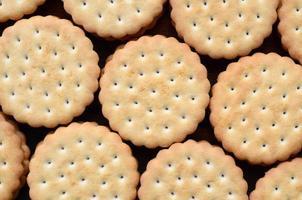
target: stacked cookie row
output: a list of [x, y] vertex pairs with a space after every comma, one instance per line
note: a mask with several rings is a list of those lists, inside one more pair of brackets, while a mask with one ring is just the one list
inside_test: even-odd
[[[86, 106], [92, 102], [96, 90], [100, 87], [99, 100], [102, 106], [102, 113], [109, 120], [110, 128], [118, 133], [124, 140], [130, 140], [133, 144], [150, 148], [161, 147], [171, 147], [160, 152], [155, 159], [149, 162], [146, 172], [141, 177], [141, 184], [138, 194], [141, 199], [248, 199], [247, 188], [242, 172], [236, 165], [232, 157], [225, 155], [222, 149], [203, 142], [188, 141], [181, 144], [185, 137], [194, 132], [203, 119], [209, 102], [211, 111], [210, 119], [216, 136], [226, 150], [233, 153], [237, 157], [250, 163], [267, 165], [286, 160], [301, 150], [301, 105], [302, 86], [299, 78], [302, 74], [302, 68], [289, 58], [272, 53], [268, 54], [257, 53], [229, 65], [225, 72], [221, 73], [216, 84], [212, 87], [212, 98], [209, 97], [210, 84], [207, 78], [207, 70], [200, 62], [200, 57], [187, 46], [192, 46], [201, 54], [206, 54], [213, 58], [232, 58], [246, 55], [253, 49], [259, 46], [270, 33], [277, 16], [278, 1], [225, 0], [221, 1], [187, 1], [171, 0], [172, 18], [178, 32], [187, 44], [181, 43], [175, 39], [162, 36], [145, 36], [127, 43], [109, 57], [102, 73], [98, 66], [99, 58], [93, 49], [93, 45], [82, 30], [68, 21], [51, 16], [43, 17], [39, 16], [20, 20], [4, 31], [0, 40], [0, 103], [4, 113], [12, 116], [19, 122], [28, 124], [33, 127], [52, 127], [70, 123], [74, 117], [82, 114]], [[135, 199], [139, 176], [136, 162], [130, 149], [117, 134], [102, 126], [87, 122], [83, 123], [73, 123], [66, 127], [60, 127], [53, 134], [49, 134], [38, 146], [30, 162], [28, 181], [31, 199]], [[85, 29], [109, 40], [130, 38], [139, 35], [152, 26], [161, 13], [164, 1], [129, 2], [84, 0], [80, 1], [64, 1], [64, 7], [76, 23], [82, 25]], [[0, 146], [3, 150], [0, 156], [3, 170], [11, 170], [0, 173], [0, 184], [3, 190], [3, 199], [12, 199], [24, 181], [27, 168], [29, 153], [24, 138], [12, 123], [3, 117]], [[301, 189], [299, 168], [302, 164], [299, 158], [271, 170], [259, 183], [250, 199], [298, 199]], [[284, 1], [279, 11], [280, 21], [279, 29], [284, 46], [293, 58], [300, 60], [299, 33], [300, 1]], [[32, 1], [28, 3], [19, 3], [15, 13], [4, 13], [1, 21], [16, 19], [34, 10], [43, 1]], [[3, 1], [0, 5], [0, 10], [11, 10], [14, 1]]]
[[[282, 36], [282, 41], [284, 45], [295, 59], [301, 59], [297, 42], [300, 41], [299, 36], [301, 30], [300, 25], [299, 18], [301, 14], [301, 2], [297, 0], [286, 1], [272, 0], [268, 2], [245, 0], [219, 0], [215, 1], [207, 0], [169, 0], [172, 9], [171, 14], [172, 21], [179, 35], [188, 44], [194, 48], [201, 54], [208, 55], [213, 58], [225, 58], [230, 59], [239, 56], [245, 56], [254, 49], [260, 46], [265, 38], [271, 33], [273, 24], [277, 18], [277, 8], [282, 2], [282, 6], [279, 11], [279, 17], [280, 21], [279, 30]], [[63, 0], [64, 8], [71, 16], [75, 23], [82, 26], [85, 30], [108, 40], [120, 39], [121, 40], [133, 38], [143, 34], [145, 30], [152, 28], [161, 14], [166, 0], [148, 0], [143, 2], [137, 1], [132, 1], [126, 2], [115, 0]], [[21, 18], [25, 14], [33, 13], [37, 7], [45, 2], [45, 0], [33, 0], [27, 1], [11, 0], [2, 0], [0, 6], [0, 23], [11, 19], [16, 20]]]
[[[88, 199], [135, 199], [139, 177], [136, 160], [131, 154], [130, 148], [122, 142], [119, 136], [106, 128], [93, 123], [73, 123], [66, 127], [60, 127], [53, 134], [49, 134], [38, 146], [33, 157], [30, 162], [30, 172], [27, 179], [30, 189], [31, 199], [75, 199], [79, 198]], [[221, 148], [213, 146], [206, 142], [197, 142], [190, 140], [186, 142], [173, 144], [169, 149], [160, 151], [156, 157], [148, 163], [146, 172], [142, 175], [138, 195], [140, 199], [209, 199], [213, 198], [226, 199], [248, 199], [247, 193], [247, 185], [243, 178], [242, 170], [236, 166], [232, 157], [226, 155]], [[6, 134], [1, 134], [1, 143], [4, 147], [1, 151], [1, 158], [5, 159], [1, 168], [2, 199], [12, 199], [16, 194], [17, 186], [23, 183], [27, 165], [28, 153], [24, 145], [16, 147], [16, 140], [19, 133], [8, 131], [3, 124], [13, 127], [7, 121], [3, 121], [1, 127]], [[302, 164], [300, 157], [290, 162], [283, 163], [268, 172], [265, 177], [258, 181], [256, 189], [251, 195], [250, 199], [298, 198], [300, 194], [297, 189], [300, 185], [301, 174], [299, 169]], [[5, 151], [9, 151], [11, 157], [4, 157]]]

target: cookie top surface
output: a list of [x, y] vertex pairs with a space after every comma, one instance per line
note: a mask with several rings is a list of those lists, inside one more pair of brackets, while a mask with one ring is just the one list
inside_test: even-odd
[[4, 117], [0, 117], [0, 188], [1, 200], [10, 200], [14, 197], [15, 193], [19, 188], [21, 183], [20, 180], [23, 174], [24, 168], [23, 164], [24, 160], [24, 153], [22, 149], [22, 144], [21, 137], [17, 133], [15, 127], [5, 120]]
[[251, 193], [250, 200], [269, 200], [273, 199], [278, 200], [293, 199], [291, 200], [297, 199], [301, 199], [302, 195], [301, 193], [302, 189], [302, 181], [301, 183], [302, 175], [302, 170], [301, 172], [302, 164], [302, 158], [297, 158], [291, 161], [282, 163], [275, 168], [272, 169], [267, 172], [264, 177], [258, 180], [255, 190]]
[[13, 126], [14, 126], [14, 130], [13, 132], [18, 136], [21, 141], [21, 148], [23, 152], [23, 169], [24, 167], [23, 174], [24, 178], [23, 176], [22, 178], [26, 179], [26, 177], [28, 170], [29, 159], [31, 151], [30, 150], [26, 143], [26, 138], [24, 134], [18, 130], [18, 128], [17, 124], [9, 119], [4, 113], [0, 112], [0, 121], [4, 121], [8, 123]]
[[238, 62], [230, 64], [225, 72], [223, 72], [219, 75], [217, 84], [215, 84], [212, 90], [213, 97], [210, 104], [211, 112], [210, 119], [213, 126], [216, 137], [221, 141], [226, 150], [233, 152], [238, 158], [247, 160], [253, 164], [271, 164], [278, 160], [285, 160], [292, 154], [296, 153], [301, 149], [302, 139], [302, 83], [301, 79], [302, 73], [302, 69], [300, 65], [296, 65], [289, 57], [282, 57], [274, 53], [267, 54], [257, 53], [250, 57], [241, 58]]
[[301, 19], [302, 15], [302, 0], [283, 0], [282, 5], [279, 10], [278, 13], [280, 21], [278, 28], [281, 35], [282, 43], [284, 47], [288, 50], [290, 55], [295, 59], [297, 59], [301, 64], [302, 62], [302, 23]]
[[210, 85], [207, 76], [206, 68], [201, 64], [198, 55], [192, 52], [186, 44], [179, 43], [175, 38], [167, 38], [158, 35], [153, 37], [145, 36], [136, 41], [129, 42], [125, 47], [116, 51], [110, 61], [106, 64], [103, 75], [100, 82], [101, 90], [99, 98], [102, 105], [102, 110], [104, 115], [109, 121], [111, 128], [116, 131], [125, 139], [129, 140], [137, 145], [144, 145], [150, 148], [161, 146], [168, 146], [172, 143], [181, 141], [189, 134], [194, 132], [198, 124], [204, 117], [209, 98], [208, 94]]
[[183, 37], [187, 44], [195, 48], [199, 53], [208, 55], [213, 58], [225, 58], [230, 59], [239, 56], [247, 55], [251, 50], [256, 48], [261, 45], [265, 37], [266, 37], [271, 33], [273, 24], [277, 18], [277, 14], [276, 10], [280, 1], [278, 0], [202, 0], [170, 0], [172, 8], [171, 17], [175, 24], [177, 31], [181, 37]]
[[225, 155], [221, 148], [212, 146], [207, 142], [196, 142], [191, 140], [182, 144], [178, 143], [173, 145], [167, 150], [160, 151], [156, 157], [148, 163], [146, 172], [141, 176], [141, 186], [138, 192], [139, 198], [142, 200], [152, 200], [156, 199], [161, 200], [171, 199], [180, 200], [186, 199], [190, 200], [199, 199], [226, 199], [247, 200], [247, 184], [243, 178], [243, 174], [240, 168], [236, 167], [234, 160], [229, 156]]
[[91, 41], [85, 37], [84, 32], [80, 29], [72, 25], [69, 21], [50, 16], [46, 17], [37, 16], [29, 19], [20, 20], [4, 31], [0, 41], [0, 102], [3, 110], [6, 114], [13, 115], [17, 121], [24, 122], [34, 127], [42, 126], [53, 127], [59, 124], [64, 124], [70, 122], [74, 116], [80, 115], [88, 104], [93, 100], [93, 93], [98, 87], [98, 79], [100, 70], [98, 66], [98, 55], [93, 51], [93, 47]]
[[45, 0], [0, 0], [0, 22], [4, 22], [10, 19], [13, 20], [17, 20], [23, 17], [23, 15], [33, 13], [37, 8], [37, 7], [45, 2]]
[[108, 38], [116, 39], [120, 39], [128, 35], [132, 35], [138, 33], [142, 29], [148, 26], [159, 16], [163, 9], [163, 5], [166, 0], [134, 0], [128, 1], [122, 0], [64, 0], [64, 7], [67, 12], [71, 15], [75, 23], [82, 25], [87, 31], [95, 33], [101, 37]]
[[58, 128], [54, 134], [47, 135], [42, 143], [38, 146], [30, 163], [30, 172], [27, 180], [30, 188], [30, 195], [32, 200], [55, 199], [117, 199], [130, 200], [135, 199], [136, 193], [136, 187], [138, 183], [139, 175], [137, 171], [137, 164], [135, 159], [131, 154], [131, 150], [127, 145], [123, 143], [118, 135], [109, 131], [106, 127], [98, 126], [93, 123], [87, 123], [81, 124], [77, 123], [73, 123], [67, 127]]

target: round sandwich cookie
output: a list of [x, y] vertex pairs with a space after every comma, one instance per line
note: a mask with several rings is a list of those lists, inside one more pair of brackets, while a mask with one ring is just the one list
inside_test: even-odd
[[216, 137], [223, 145], [226, 150], [232, 152], [240, 159], [247, 160], [252, 164], [271, 164], [277, 161], [282, 161], [287, 159], [291, 155], [296, 153], [301, 149], [302, 141], [302, 66], [295, 64], [289, 57], [282, 57], [274, 53], [267, 54], [257, 53], [249, 57], [241, 58], [238, 62], [230, 64], [225, 71], [220, 74], [217, 81], [212, 90], [212, 96], [210, 106], [211, 111], [210, 120], [213, 126]]
[[30, 170], [27, 180], [30, 190], [30, 196], [32, 200], [61, 199], [101, 199], [124, 200], [134, 200], [136, 196], [136, 190], [139, 180], [139, 175], [137, 171], [137, 162], [131, 153], [131, 149], [125, 144], [117, 134], [110, 132], [108, 128], [93, 123], [87, 122], [85, 123], [73, 123], [67, 127], [59, 127], [53, 134], [49, 134], [38, 146], [30, 162], [29, 168]]
[[24, 19], [17, 22], [12, 26], [4, 30], [3, 34], [0, 40], [0, 103], [4, 112], [14, 117], [17, 121], [28, 124], [33, 127], [45, 126], [46, 127], [54, 127], [60, 124], [65, 124], [70, 122], [74, 117], [79, 115], [84, 111], [85, 107], [93, 101], [94, 93], [98, 87], [98, 79], [100, 72], [98, 64], [98, 55], [93, 51], [93, 47], [91, 42], [80, 28], [73, 26], [71, 22], [51, 16], [43, 17], [38, 16], [28, 19]]
[[282, 163], [277, 166], [277, 167], [270, 170], [266, 173], [264, 177], [258, 180], [256, 186], [255, 190], [250, 194], [250, 200], [272, 200], [270, 199], [279, 200], [297, 200], [302, 198], [302, 181], [301, 183], [302, 175], [302, 158], [295, 158], [294, 160]]
[[118, 49], [109, 60], [104, 69], [104, 73], [100, 81], [101, 90], [99, 97], [102, 107], [103, 114], [109, 121], [111, 128], [119, 133], [123, 139], [129, 140], [136, 145], [143, 145], [149, 148], [159, 147], [166, 147], [175, 142], [180, 142], [189, 134], [193, 133], [196, 129], [199, 122], [203, 120], [209, 100], [208, 94], [210, 86], [207, 76], [207, 72], [205, 67], [200, 62], [199, 56], [191, 51], [188, 45], [179, 42], [174, 38], [168, 38], [158, 35], [153, 37], [145, 36], [135, 41], [128, 42], [123, 48]]
[[10, 200], [14, 199], [17, 195], [19, 190], [25, 182], [25, 178], [27, 174], [28, 170], [28, 160], [30, 153], [29, 148], [27, 147], [24, 135], [20, 132], [18, 130], [15, 125], [11, 122], [0, 112], [0, 188], [1, 200]]
[[184, 38], [185, 42], [196, 49], [201, 54], [209, 55], [211, 57], [215, 59], [222, 58], [231, 59], [240, 56], [245, 56], [252, 50], [260, 46], [265, 38], [272, 33], [272, 26], [277, 18], [277, 8], [280, 0], [271, 0], [267, 1], [259, 0], [169, 0], [172, 8], [171, 17], [175, 25], [177, 31], [180, 36]]
[[185, 199], [189, 200], [210, 199], [226, 199], [247, 200], [247, 184], [243, 177], [242, 170], [236, 166], [233, 158], [225, 154], [222, 149], [211, 145], [207, 141], [197, 142], [190, 140], [182, 144], [181, 143], [173, 144], [169, 149], [161, 150], [156, 157], [147, 164], [147, 169], [143, 174], [141, 178], [141, 187], [139, 188], [138, 195], [140, 200], [159, 200], [174, 199], [181, 200]]
[[163, 9], [163, 5], [166, 0], [134, 0], [128, 1], [122, 0], [64, 0], [64, 8], [72, 17], [75, 22], [76, 23], [83, 26], [87, 32], [95, 33], [99, 36], [109, 40], [118, 39], [126, 39], [132, 36], [137, 36], [142, 34], [147, 29], [152, 27], [155, 23], [157, 19], [161, 14]]
[[4, 22], [10, 20], [16, 20], [21, 19], [24, 15], [33, 13], [37, 8], [37, 7], [45, 2], [45, 0], [0, 0], [0, 22]]
[[282, 43], [284, 47], [289, 53], [292, 58], [297, 59], [301, 64], [302, 62], [302, 19], [301, 21], [302, 15], [302, 0], [281, 0], [282, 4], [278, 12], [280, 22], [278, 26], [279, 31], [281, 35], [281, 37]]

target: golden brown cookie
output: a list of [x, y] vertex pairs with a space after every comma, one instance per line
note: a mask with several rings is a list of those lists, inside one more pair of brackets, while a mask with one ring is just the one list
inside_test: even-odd
[[159, 35], [155, 36], [145, 36], [135, 41], [128, 42], [123, 48], [118, 49], [107, 63], [104, 69], [104, 73], [100, 81], [101, 91], [99, 97], [102, 107], [103, 114], [109, 121], [111, 128], [119, 133], [121, 137], [132, 142], [136, 145], [143, 145], [150, 148], [161, 146], [166, 147], [175, 142], [179, 142], [187, 136], [195, 131], [199, 122], [203, 120], [209, 99], [208, 93], [210, 86], [207, 76], [207, 70], [200, 62], [199, 56], [191, 51], [187, 45], [179, 42], [174, 38], [168, 38]]
[[17, 130], [15, 126], [11, 123], [0, 113], [0, 188], [1, 200], [10, 200], [14, 198], [24, 183], [24, 180], [27, 173], [28, 166], [27, 166], [29, 154], [29, 150], [25, 143], [25, 139], [23, 135]]
[[129, 36], [141, 34], [153, 24], [162, 12], [164, 4], [166, 0], [133, 0], [129, 1], [111, 0], [64, 0], [64, 8], [72, 17], [75, 23], [82, 25], [88, 32], [96, 33], [97, 35], [106, 39], [123, 39]]
[[298, 200], [302, 198], [302, 193], [301, 195], [302, 187], [302, 181], [301, 183], [302, 175], [302, 170], [301, 172], [302, 164], [302, 158], [295, 158], [294, 160], [282, 163], [275, 168], [272, 169], [267, 172], [264, 177], [257, 181], [256, 187], [254, 191], [250, 194], [250, 200], [273, 200], [271, 199], [278, 200]]
[[302, 0], [282, 0], [282, 4], [278, 12], [278, 14], [280, 21], [278, 28], [281, 35], [281, 37], [282, 43], [285, 49], [289, 52], [290, 56], [302, 63], [302, 29]]
[[171, 17], [175, 25], [177, 31], [180, 36], [184, 38], [185, 42], [197, 50], [201, 54], [209, 55], [211, 57], [215, 59], [222, 58], [232, 59], [238, 56], [245, 56], [252, 50], [260, 46], [265, 38], [272, 33], [272, 26], [277, 18], [277, 8], [280, 0], [169, 0], [172, 7]]
[[4, 22], [8, 20], [16, 20], [20, 19], [26, 14], [30, 14], [34, 12], [37, 8], [37, 7], [45, 2], [45, 0], [0, 0], [0, 22]]
[[277, 161], [285, 160], [291, 155], [300, 151], [302, 143], [302, 66], [295, 64], [289, 57], [282, 57], [274, 53], [266, 54], [258, 53], [251, 56], [241, 58], [238, 62], [230, 64], [225, 71], [220, 74], [217, 81], [212, 90], [212, 96], [210, 105], [211, 111], [210, 119], [213, 126], [216, 137], [223, 145], [226, 150], [232, 152], [240, 159], [248, 160], [252, 164], [271, 164]]
[[137, 171], [137, 162], [131, 153], [131, 149], [124, 143], [118, 135], [109, 131], [106, 127], [87, 122], [82, 124], [77, 123], [73, 123], [67, 127], [59, 127], [53, 134], [49, 134], [38, 146], [30, 162], [30, 172], [27, 180], [30, 188], [30, 196], [32, 200], [57, 199], [93, 199], [134, 200], [136, 196], [136, 189], [139, 179], [139, 175]]
[[17, 121], [28, 124], [34, 127], [44, 126], [47, 127], [54, 127], [60, 124], [64, 124], [68, 123], [76, 116], [80, 115], [84, 110], [86, 106], [92, 102], [94, 94], [98, 87], [98, 79], [100, 71], [98, 64], [98, 56], [93, 50], [93, 46], [91, 42], [80, 28], [73, 26], [69, 21], [50, 16], [44, 17], [36, 16], [29, 19], [24, 19], [17, 22], [12, 26], [4, 30], [0, 42], [0, 103], [4, 112], [14, 117]]
[[247, 200], [247, 184], [243, 178], [243, 174], [240, 168], [236, 166], [232, 157], [226, 155], [221, 148], [210, 145], [208, 142], [196, 142], [191, 140], [182, 144], [180, 143], [174, 144], [168, 149], [160, 151], [156, 157], [148, 163], [147, 169], [141, 177], [141, 186], [138, 192], [139, 200], [162, 200], [173, 199], [182, 200], [217, 199], [221, 200], [226, 199]]

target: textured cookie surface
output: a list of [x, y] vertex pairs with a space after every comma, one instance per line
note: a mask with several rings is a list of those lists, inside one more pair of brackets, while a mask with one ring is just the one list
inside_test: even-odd
[[13, 20], [17, 20], [23, 17], [23, 15], [33, 13], [37, 8], [37, 7], [45, 2], [45, 0], [0, 0], [0, 22], [4, 22], [10, 19]]
[[284, 47], [288, 50], [290, 55], [295, 59], [297, 59], [301, 64], [302, 62], [302, 19], [301, 21], [302, 15], [302, 0], [283, 0], [282, 5], [278, 12], [279, 17], [280, 21], [278, 28], [281, 35], [282, 43]]
[[225, 149], [234, 153], [238, 158], [247, 160], [253, 164], [270, 164], [278, 160], [284, 160], [301, 149], [302, 135], [302, 69], [300, 65], [296, 65], [289, 57], [282, 57], [274, 53], [268, 54], [262, 54], [258, 53], [250, 57], [241, 58], [237, 63], [233, 63], [228, 66], [227, 70], [219, 75], [217, 84], [212, 88], [213, 95], [210, 106], [211, 110], [210, 120], [213, 126], [216, 137], [222, 142]]
[[47, 135], [42, 143], [38, 146], [30, 163], [30, 172], [27, 180], [30, 188], [30, 196], [32, 200], [81, 199], [96, 199], [131, 200], [135, 199], [136, 193], [136, 187], [138, 183], [139, 175], [137, 171], [137, 165], [136, 161], [132, 155], [129, 147], [123, 143], [118, 135], [109, 131], [106, 127], [98, 126], [93, 123], [85, 123], [83, 124], [73, 123], [67, 127], [58, 128], [54, 134]]
[[265, 37], [266, 37], [271, 33], [273, 24], [277, 18], [277, 14], [276, 10], [280, 0], [193, 0], [170, 0], [172, 8], [171, 17], [175, 24], [177, 31], [181, 37], [183, 37], [186, 43], [195, 48], [199, 53], [208, 55], [213, 58], [225, 58], [229, 59], [238, 56], [246, 55], [253, 49], [261, 45]]
[[188, 46], [179, 42], [174, 38], [166, 38], [162, 36], [149, 37], [145, 36], [138, 40], [130, 42], [123, 48], [116, 51], [110, 61], [106, 64], [103, 75], [100, 82], [101, 90], [99, 98], [102, 105], [102, 110], [104, 115], [109, 121], [111, 128], [116, 131], [125, 139], [130, 140], [137, 145], [144, 145], [148, 147], [167, 146], [174, 142], [180, 141], [186, 136], [195, 131], [199, 122], [204, 118], [205, 108], [208, 104], [209, 98], [208, 94], [210, 85], [207, 79], [207, 72], [204, 66], [200, 64], [200, 60], [197, 54], [192, 52]]
[[23, 168], [23, 174], [20, 178], [21, 183], [18, 189], [17, 188], [17, 192], [14, 193], [14, 197], [15, 196], [18, 194], [18, 190], [19, 189], [23, 186], [26, 181], [26, 177], [28, 172], [29, 159], [30, 155], [30, 150], [26, 143], [26, 138], [24, 134], [22, 132], [18, 131], [18, 127], [17, 126], [13, 121], [9, 120], [7, 116], [5, 116], [1, 111], [0, 114], [0, 121], [5, 121], [13, 126], [14, 126], [15, 129], [14, 134], [18, 136], [21, 141], [21, 148], [23, 152], [23, 162], [22, 160]]
[[13, 125], [6, 121], [4, 117], [0, 113], [0, 188], [1, 200], [11, 200], [15, 195], [18, 191], [22, 185], [24, 178], [26, 174], [27, 168], [26, 163], [29, 161], [24, 159], [28, 159], [28, 154], [23, 150], [26, 149], [28, 150], [28, 147], [25, 148], [25, 143], [18, 134], [17, 131]]
[[163, 5], [166, 0], [134, 0], [128, 1], [122, 0], [64, 0], [64, 7], [67, 12], [70, 13], [74, 21], [78, 24], [82, 25], [87, 31], [95, 33], [102, 37], [107, 38], [120, 39], [128, 35], [132, 35], [137, 33], [148, 26], [152, 24], [162, 11]]
[[222, 149], [218, 147], [215, 147], [206, 142], [202, 142], [198, 143], [191, 140], [182, 144], [178, 143], [173, 145], [167, 150], [163, 150], [158, 153], [157, 157], [149, 162], [146, 171], [141, 178], [141, 186], [138, 192], [140, 200], [165, 200], [169, 199], [182, 200], [186, 199], [190, 200], [199, 199], [226, 199], [247, 200], [247, 183], [244, 181], [241, 169], [236, 166], [234, 160], [229, 156], [225, 155]]
[[85, 37], [84, 32], [80, 29], [72, 25], [69, 21], [56, 18], [51, 16], [45, 17], [38, 16], [19, 21], [13, 26], [8, 28], [4, 31], [0, 41], [0, 102], [3, 110], [6, 114], [13, 115], [16, 120], [21, 122], [25, 122], [35, 127], [40, 126], [53, 127], [59, 124], [64, 124], [70, 122], [74, 116], [80, 115], [88, 104], [93, 100], [93, 93], [98, 87], [99, 68], [98, 65], [98, 56], [93, 50], [92, 44], [89, 39]]
[[302, 170], [301, 172], [302, 164], [302, 158], [297, 158], [291, 161], [282, 163], [277, 167], [270, 170], [266, 173], [264, 177], [259, 180], [256, 185], [256, 189], [251, 193], [250, 200], [270, 200], [272, 199], [277, 200], [295, 200], [302, 199], [302, 181], [301, 183], [302, 175]]

